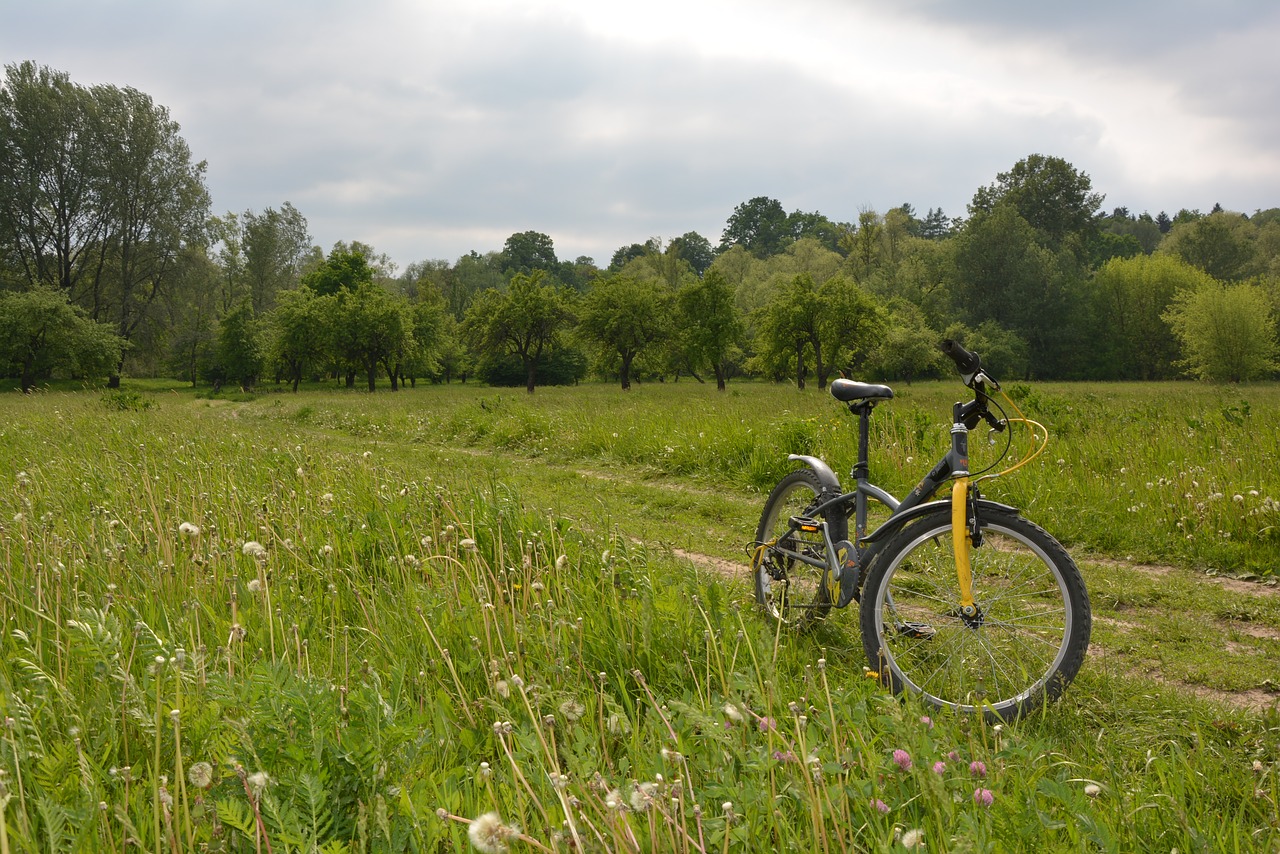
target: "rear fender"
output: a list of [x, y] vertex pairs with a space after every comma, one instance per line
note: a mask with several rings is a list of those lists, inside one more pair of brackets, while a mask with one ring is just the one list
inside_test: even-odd
[[843, 493], [838, 478], [832, 469], [822, 460], [813, 456], [792, 454], [788, 456], [788, 460], [803, 462], [815, 475], [818, 479], [824, 492], [829, 496], [837, 496]]

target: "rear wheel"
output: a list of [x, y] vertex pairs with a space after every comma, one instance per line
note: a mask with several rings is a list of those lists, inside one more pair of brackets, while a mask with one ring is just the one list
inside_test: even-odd
[[1076, 675], [1083, 661], [1091, 630], [1090, 603], [1078, 568], [1062, 546], [1042, 529], [1012, 512], [985, 507], [981, 512], [981, 546], [969, 548], [976, 614], [962, 614], [951, 533], [950, 507], [929, 514], [895, 534], [870, 566], [861, 603], [861, 631], [870, 665], [895, 692], [913, 692], [935, 706], [969, 712], [982, 711], [988, 718], [1012, 720], [1057, 697]]
[[[752, 563], [756, 600], [771, 618], [799, 629], [827, 616], [833, 600], [827, 564], [827, 541], [821, 530], [804, 532], [792, 524], [793, 517], [810, 518], [823, 491], [818, 479], [810, 470], [802, 469], [785, 476], [772, 491], [767, 499], [757, 531]], [[834, 512], [824, 517], [831, 543], [837, 543], [847, 538], [848, 519], [841, 512]]]

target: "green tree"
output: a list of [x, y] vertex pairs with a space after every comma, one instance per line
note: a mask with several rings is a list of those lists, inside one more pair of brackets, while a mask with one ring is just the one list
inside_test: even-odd
[[295, 393], [305, 373], [323, 359], [326, 341], [331, 337], [324, 326], [332, 314], [330, 303], [336, 298], [331, 295], [319, 295], [309, 288], [297, 288], [279, 292], [276, 305], [269, 315], [269, 351], [271, 358], [280, 364]]
[[245, 301], [221, 319], [213, 362], [208, 366], [206, 376], [216, 391], [230, 381], [246, 392], [255, 385], [264, 367], [264, 354], [260, 324], [255, 317], [251, 302]]
[[1114, 370], [1110, 378], [1146, 380], [1163, 379], [1170, 376], [1179, 353], [1178, 343], [1164, 317], [1176, 294], [1183, 291], [1194, 291], [1211, 281], [1209, 276], [1169, 255], [1139, 255], [1128, 259], [1112, 259], [1096, 272], [1092, 284], [1099, 326], [1092, 346], [1105, 352], [1105, 362]]
[[678, 313], [678, 324], [685, 351], [694, 365], [709, 365], [716, 378], [717, 390], [725, 391], [730, 366], [744, 331], [742, 318], [735, 305], [733, 290], [725, 276], [718, 270], [711, 269], [700, 279], [686, 285], [677, 295]]
[[378, 369], [381, 365], [389, 377], [392, 391], [398, 390], [401, 365], [413, 347], [413, 316], [406, 299], [391, 294], [378, 284], [366, 281], [353, 290], [343, 289], [336, 296], [336, 319], [341, 328], [342, 352], [348, 364], [364, 371], [369, 392], [375, 391]]
[[29, 392], [37, 380], [59, 373], [70, 376], [106, 375], [118, 365], [124, 342], [108, 325], [92, 321], [77, 307], [70, 304], [64, 291], [43, 287], [23, 292], [0, 292], [0, 364], [7, 375], [19, 377], [22, 392]]
[[1221, 281], [1240, 281], [1261, 272], [1256, 245], [1257, 227], [1241, 214], [1219, 211], [1206, 216], [1175, 224], [1161, 247], [1161, 251], [1174, 256]]
[[1060, 157], [1032, 154], [1015, 164], [1010, 171], [998, 174], [996, 182], [977, 191], [969, 206], [971, 216], [993, 213], [1001, 203], [1009, 205], [1039, 234], [1039, 242], [1054, 253], [1065, 247], [1081, 254], [1096, 230], [1095, 217], [1104, 198], [1102, 194], [1092, 192], [1091, 178]]
[[544, 281], [544, 271], [537, 270], [530, 274], [519, 273], [513, 277], [506, 291], [488, 290], [476, 295], [463, 321], [464, 334], [478, 355], [512, 356], [519, 359], [526, 378], [526, 392], [534, 393], [539, 364], [542, 358], [555, 344], [572, 319], [572, 297], [562, 289]]
[[809, 274], [800, 274], [776, 290], [759, 314], [761, 354], [765, 365], [775, 368], [786, 363], [794, 367], [798, 388], [805, 388], [806, 356], [811, 356], [820, 388], [824, 388], [836, 364], [860, 365], [875, 347], [884, 318], [871, 297], [854, 283], [840, 275], [830, 279], [818, 288]]
[[1263, 289], [1253, 284], [1223, 284], [1212, 281], [1177, 294], [1164, 316], [1181, 345], [1184, 356], [1183, 365], [1192, 375], [1205, 380], [1239, 382], [1266, 377], [1278, 369], [1276, 332], [1273, 306]]
[[762, 196], [754, 198], [737, 206], [727, 221], [719, 246], [719, 251], [723, 253], [733, 245], [741, 245], [757, 257], [763, 258], [783, 251], [792, 241], [792, 229], [781, 203], [774, 199]]
[[261, 314], [273, 307], [276, 293], [293, 287], [298, 281], [303, 260], [311, 246], [306, 218], [291, 204], [286, 201], [279, 211], [269, 207], [258, 215], [247, 209], [239, 220], [242, 225], [243, 273], [246, 279], [256, 313]]
[[578, 314], [578, 334], [608, 357], [616, 357], [622, 391], [631, 388], [632, 367], [636, 357], [671, 334], [672, 291], [657, 282], [632, 279], [623, 273], [597, 280], [580, 304]]
[[371, 284], [374, 279], [374, 272], [365, 254], [357, 250], [335, 247], [321, 264], [308, 272], [301, 277], [301, 284], [321, 295], [333, 295], [342, 290], [354, 291], [364, 284]]
[[906, 300], [896, 299], [888, 307], [884, 324], [868, 360], [868, 367], [875, 373], [889, 379], [903, 379], [909, 384], [917, 378], [935, 375], [943, 368], [943, 356], [938, 347], [939, 336], [927, 323], [920, 309]]
[[667, 250], [672, 251], [681, 259], [686, 262], [696, 275], [703, 276], [715, 258], [715, 251], [708, 239], [695, 231], [690, 231], [672, 240]]
[[554, 273], [559, 266], [552, 238], [545, 234], [533, 230], [510, 235], [505, 242], [502, 252], [502, 269], [506, 274], [519, 273], [529, 274], [536, 270], [541, 270], [548, 273]]

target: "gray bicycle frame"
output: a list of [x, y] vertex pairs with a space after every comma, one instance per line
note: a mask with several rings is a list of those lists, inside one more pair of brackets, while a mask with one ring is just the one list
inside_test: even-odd
[[[957, 403], [953, 406], [953, 424], [951, 430], [951, 447], [930, 471], [901, 501], [869, 480], [869, 422], [871, 411], [878, 401], [864, 399], [850, 402], [848, 407], [859, 417], [858, 458], [850, 473], [856, 484], [852, 492], [843, 492], [838, 479], [830, 467], [816, 456], [788, 455], [790, 460], [804, 462], [814, 473], [822, 487], [818, 503], [809, 514], [820, 520], [825, 546], [826, 559], [822, 560], [788, 549], [779, 549], [785, 556], [819, 568], [826, 568], [841, 585], [837, 607], [846, 607], [857, 592], [863, 568], [877, 549], [885, 543], [891, 534], [913, 519], [924, 515], [949, 502], [929, 500], [947, 480], [968, 475], [968, 432], [985, 413], [984, 392], [979, 391], [974, 401], [967, 404]], [[836, 550], [823, 515], [830, 511], [842, 512], [849, 503], [853, 503], [854, 537], [854, 572], [845, 573], [837, 561]], [[874, 499], [890, 508], [891, 516], [872, 533], [866, 532], [868, 499]], [[971, 512], [982, 506], [1013, 510], [1005, 505], [980, 499], [975, 492], [970, 497]]]

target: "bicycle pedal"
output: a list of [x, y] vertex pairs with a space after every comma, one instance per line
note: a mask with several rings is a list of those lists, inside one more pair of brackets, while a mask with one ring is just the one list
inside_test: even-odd
[[820, 532], [823, 528], [824, 523], [818, 520], [802, 516], [792, 516], [790, 519], [790, 524], [792, 528], [807, 533], [815, 533]]
[[905, 622], [898, 625], [897, 629], [899, 633], [915, 639], [928, 640], [933, 638], [936, 634], [936, 630], [927, 624], [916, 622]]

